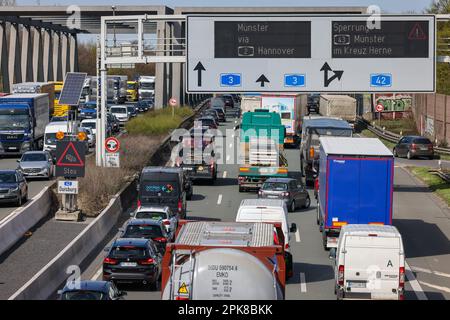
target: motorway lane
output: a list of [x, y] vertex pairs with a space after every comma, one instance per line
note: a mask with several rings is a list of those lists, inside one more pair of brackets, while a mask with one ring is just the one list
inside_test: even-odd
[[[41, 179], [37, 179], [33, 180], [27, 180], [29, 188], [28, 198], [30, 199], [40, 192], [46, 186], [51, 185], [52, 181]], [[17, 161], [19, 158], [19, 156], [15, 157], [8, 156], [10, 157], [0, 159], [0, 170], [9, 169], [16, 169], [18, 165]], [[17, 208], [14, 204], [10, 204], [4, 203], [6, 204], [1, 204], [0, 211], [0, 221], [17, 209]]]
[[[450, 233], [447, 211], [437, 206], [435, 200], [428, 194], [396, 163], [395, 175], [394, 214], [394, 225], [398, 226], [404, 238], [407, 260], [413, 272], [407, 276], [406, 299], [437, 299], [450, 298], [446, 291], [450, 286], [446, 281], [450, 281], [450, 252], [448, 240]], [[298, 234], [291, 234], [290, 243], [294, 261], [294, 277], [287, 282], [286, 299], [337, 299], [333, 293], [334, 277], [333, 265], [322, 245], [321, 235], [316, 224], [316, 202], [312, 200], [311, 208], [289, 213], [289, 223], [296, 223], [299, 230]], [[242, 199], [257, 197], [255, 193], [239, 193], [237, 185], [238, 165], [228, 163], [219, 166], [218, 180], [213, 188], [207, 184], [195, 184], [193, 200], [188, 202], [188, 218], [223, 221], [234, 221], [237, 210]], [[127, 292], [127, 299], [160, 299], [160, 291], [152, 292], [138, 285], [123, 285], [119, 287]], [[101, 279], [101, 265], [104, 253], [100, 253], [82, 274], [82, 279]], [[298, 150], [287, 149], [286, 152], [291, 176], [299, 178]], [[221, 128], [231, 129], [236, 125], [233, 119]], [[231, 149], [227, 144], [227, 151], [224, 155], [225, 160]], [[311, 199], [313, 199], [313, 191], [309, 190]], [[236, 148], [238, 144], [236, 143], [232, 147]], [[124, 219], [128, 217], [126, 212]]]

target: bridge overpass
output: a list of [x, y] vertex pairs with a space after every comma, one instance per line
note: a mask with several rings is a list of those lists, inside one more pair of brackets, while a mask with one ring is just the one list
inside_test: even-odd
[[[150, 20], [144, 32], [156, 41], [154, 55], [161, 56], [185, 56], [185, 22], [181, 20], [151, 20], [151, 16], [182, 16], [188, 14], [258, 14], [273, 15], [288, 14], [360, 14], [366, 12], [367, 7], [261, 7], [256, 9], [249, 7], [178, 7], [172, 8], [161, 6], [49, 6], [24, 6], [2, 7], [0, 14], [0, 70], [4, 92], [9, 92], [13, 83], [29, 81], [46, 81], [63, 80], [65, 73], [79, 70], [77, 46], [78, 44], [77, 35], [81, 33], [96, 35], [101, 34], [101, 16], [125, 16], [148, 15]], [[155, 88], [155, 106], [159, 108], [166, 104], [172, 96], [181, 104], [193, 104], [203, 98], [199, 95], [186, 94], [184, 79], [184, 62], [157, 62], [155, 68], [156, 83]], [[113, 25], [115, 35], [136, 34], [136, 26], [121, 22]], [[114, 46], [122, 44], [114, 39]]]

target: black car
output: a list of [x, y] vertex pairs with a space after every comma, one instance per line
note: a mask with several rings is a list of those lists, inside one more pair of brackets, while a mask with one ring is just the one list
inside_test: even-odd
[[193, 193], [193, 187], [192, 182], [187, 174], [181, 168], [167, 167], [145, 167], [141, 173], [138, 185], [138, 207], [143, 206], [169, 206], [173, 212], [177, 212], [182, 219], [186, 218], [187, 200], [191, 200]]
[[137, 111], [136, 107], [132, 105], [128, 105], [127, 108], [128, 113], [130, 118], [132, 117], [136, 117], [137, 115]]
[[120, 123], [116, 117], [112, 114], [111, 113], [107, 113], [107, 122], [110, 127], [111, 127], [111, 131], [112, 133], [116, 133], [120, 132]]
[[0, 203], [6, 203], [14, 202], [17, 206], [21, 206], [23, 202], [26, 202], [28, 198], [28, 185], [22, 173], [18, 170], [0, 170]]
[[230, 95], [225, 95], [223, 96], [222, 97], [222, 98], [225, 104], [225, 108], [234, 108], [234, 100], [232, 96]]
[[222, 107], [216, 106], [212, 106], [214, 107], [210, 108], [218, 112], [219, 120], [221, 122], [226, 122], [226, 116], [225, 111]]
[[147, 111], [153, 107], [153, 101], [151, 100], [141, 100], [137, 102], [136, 107], [137, 108], [139, 112], [143, 112]]
[[123, 238], [141, 238], [148, 239], [152, 240], [156, 248], [159, 253], [164, 254], [165, 252], [167, 242], [171, 239], [171, 235], [167, 233], [166, 228], [163, 223], [162, 219], [154, 220], [156, 219], [132, 219], [125, 223], [124, 227], [120, 229], [122, 233], [120, 237]]
[[158, 280], [161, 274], [161, 268], [162, 256], [155, 248], [151, 239], [132, 239], [134, 238], [125, 239], [120, 238], [114, 241], [111, 247], [106, 249], [108, 253], [103, 261], [103, 281], [128, 282], [133, 283], [137, 282], [146, 285], [150, 285], [153, 290], [157, 289]]
[[211, 129], [218, 129], [218, 125], [215, 120], [212, 116], [203, 116], [199, 118], [194, 121], [198, 122], [193, 124], [199, 127], [201, 122], [201, 126], [209, 127]]
[[76, 283], [74, 282], [68, 282], [65, 286], [60, 292], [60, 300], [122, 300], [126, 293], [119, 290], [118, 289], [113, 282], [107, 281], [96, 281], [84, 280]]
[[219, 122], [219, 115], [217, 110], [212, 109], [208, 109], [204, 111], [201, 114], [202, 117], [206, 117], [210, 116], [214, 118], [217, 123]]

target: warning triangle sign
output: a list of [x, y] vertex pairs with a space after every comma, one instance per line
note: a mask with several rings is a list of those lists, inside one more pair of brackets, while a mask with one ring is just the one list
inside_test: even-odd
[[179, 286], [178, 293], [181, 294], [188, 294], [188, 290], [185, 282], [184, 281], [180, 287]]
[[416, 23], [411, 30], [408, 36], [408, 39], [411, 40], [426, 40], [427, 38], [427, 36], [423, 30], [419, 23]]
[[85, 165], [73, 143], [74, 142], [69, 142], [66, 148], [65, 148], [57, 162], [57, 166], [64, 166], [83, 167]]

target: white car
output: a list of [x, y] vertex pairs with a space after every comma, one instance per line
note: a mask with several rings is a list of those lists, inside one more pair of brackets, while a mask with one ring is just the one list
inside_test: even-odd
[[89, 147], [94, 147], [96, 142], [95, 134], [94, 134], [92, 129], [88, 127], [79, 127], [79, 131], [85, 132], [86, 134]]
[[142, 206], [130, 213], [130, 216], [135, 219], [145, 219], [162, 220], [167, 232], [170, 236], [169, 239], [174, 240], [179, 218], [177, 213], [175, 213], [167, 206], [162, 207], [154, 206]]
[[96, 119], [85, 119], [81, 121], [80, 127], [89, 128], [91, 129], [95, 137], [96, 133]]
[[128, 111], [128, 109], [126, 105], [114, 105], [110, 107], [110, 113], [114, 115], [118, 120], [121, 124], [123, 124], [128, 121], [129, 121], [130, 117]]
[[405, 254], [401, 234], [394, 226], [382, 225], [354, 224], [341, 227], [337, 248], [332, 248], [329, 256], [335, 260], [335, 291], [338, 299], [369, 299], [402, 300], [404, 296], [405, 274]]

